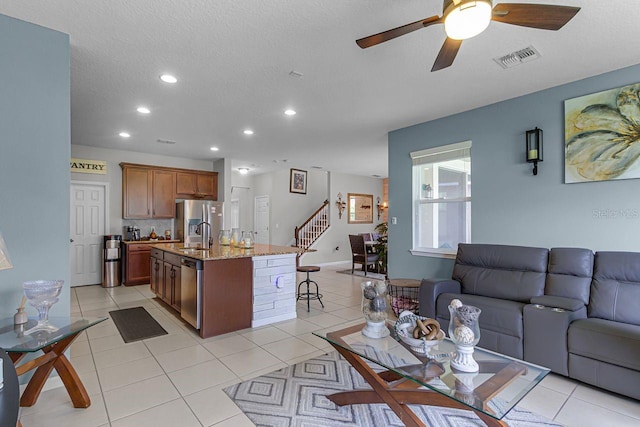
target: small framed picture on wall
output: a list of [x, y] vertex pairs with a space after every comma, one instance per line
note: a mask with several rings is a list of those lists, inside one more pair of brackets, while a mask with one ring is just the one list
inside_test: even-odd
[[307, 171], [292, 168], [290, 171], [290, 193], [307, 194]]

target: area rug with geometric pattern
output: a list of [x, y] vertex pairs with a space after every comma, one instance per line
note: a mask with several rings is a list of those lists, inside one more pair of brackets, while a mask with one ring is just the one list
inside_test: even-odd
[[[353, 390], [365, 390], [371, 388], [349, 363], [336, 352], [331, 352], [325, 355], [299, 363], [241, 383], [225, 388], [224, 391], [256, 426], [291, 427], [332, 427], [336, 426], [381, 427], [395, 426], [400, 427], [404, 425], [386, 404], [368, 404], [337, 406], [325, 396], [338, 392]], [[408, 405], [427, 426], [451, 427], [486, 426], [472, 411], [421, 405]], [[515, 407], [502, 419], [511, 427], [525, 427], [562, 426], [533, 413]]]

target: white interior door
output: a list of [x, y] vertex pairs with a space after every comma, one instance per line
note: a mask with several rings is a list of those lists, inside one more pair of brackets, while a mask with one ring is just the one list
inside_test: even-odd
[[71, 196], [70, 217], [70, 234], [71, 286], [77, 286], [97, 284], [102, 283], [102, 251], [103, 237], [107, 228], [107, 204], [106, 199], [107, 183], [94, 183], [72, 182], [70, 192]]
[[239, 228], [240, 226], [240, 206], [239, 199], [232, 199], [230, 203], [230, 228]]
[[255, 239], [256, 243], [265, 244], [270, 244], [269, 227], [270, 216], [269, 209], [269, 196], [257, 196], [254, 201], [254, 225]]

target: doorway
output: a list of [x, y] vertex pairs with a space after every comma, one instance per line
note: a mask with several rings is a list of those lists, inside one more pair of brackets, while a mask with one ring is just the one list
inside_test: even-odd
[[70, 188], [70, 239], [71, 287], [98, 284], [102, 283], [102, 253], [103, 237], [108, 229], [108, 183], [94, 182], [72, 181]]
[[254, 200], [254, 222], [255, 242], [261, 244], [270, 244], [269, 226], [270, 217], [269, 206], [269, 196], [257, 196]]

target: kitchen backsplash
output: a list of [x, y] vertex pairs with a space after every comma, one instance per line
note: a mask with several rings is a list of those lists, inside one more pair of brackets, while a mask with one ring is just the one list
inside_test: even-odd
[[171, 230], [171, 236], [174, 237], [174, 219], [155, 219], [143, 220], [137, 219], [139, 220], [123, 220], [123, 232], [122, 230], [123, 239], [127, 239], [127, 226], [135, 226], [139, 228], [141, 238], [148, 237], [153, 228], [158, 236], [165, 236], [165, 230]]

